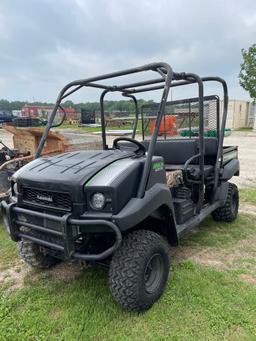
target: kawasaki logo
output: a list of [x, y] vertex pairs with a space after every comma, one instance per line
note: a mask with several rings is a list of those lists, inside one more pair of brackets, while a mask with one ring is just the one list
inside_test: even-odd
[[53, 197], [49, 195], [37, 194], [37, 199], [40, 200], [49, 202], [53, 202]]

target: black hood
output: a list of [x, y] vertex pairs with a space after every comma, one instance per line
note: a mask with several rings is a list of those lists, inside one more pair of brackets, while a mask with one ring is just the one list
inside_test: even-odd
[[31, 187], [52, 190], [56, 189], [56, 183], [60, 191], [68, 191], [84, 184], [93, 176], [102, 169], [113, 162], [117, 160], [134, 156], [134, 153], [117, 150], [108, 150], [104, 151], [98, 150], [93, 151], [81, 151], [65, 153], [55, 156], [36, 159], [20, 169], [13, 175], [19, 185], [26, 187]]

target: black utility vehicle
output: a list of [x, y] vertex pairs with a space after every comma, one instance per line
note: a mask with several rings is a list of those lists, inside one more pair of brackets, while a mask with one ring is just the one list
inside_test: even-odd
[[0, 124], [8, 122], [12, 122], [14, 117], [12, 113], [10, 111], [6, 110], [0, 110]]
[[[239, 166], [237, 147], [223, 147], [225, 123], [227, 115], [228, 97], [226, 82], [218, 77], [201, 77], [192, 73], [177, 73], [166, 63], [154, 63], [148, 65], [95, 77], [75, 81], [68, 84], [61, 90], [38, 148], [35, 160], [17, 171], [12, 178], [12, 194], [11, 203], [2, 202], [4, 223], [12, 239], [17, 242], [21, 257], [30, 265], [41, 268], [50, 266], [65, 258], [80, 260], [92, 263], [103, 262], [109, 266], [109, 286], [114, 299], [124, 307], [131, 310], [140, 311], [148, 309], [162, 294], [168, 278], [169, 270], [169, 245], [177, 245], [181, 235], [199, 223], [211, 213], [215, 220], [232, 221], [236, 218], [238, 210], [238, 191], [236, 186], [228, 181], [235, 175], [239, 175]], [[92, 87], [102, 90], [100, 98], [102, 133], [102, 150], [70, 152], [50, 157], [40, 157], [48, 134], [62, 100], [83, 87]], [[104, 115], [104, 97], [110, 92], [118, 92], [134, 101], [136, 112], [132, 138], [124, 137], [116, 138], [111, 147], [107, 146]], [[135, 137], [140, 117], [135, 94], [163, 89], [159, 105], [153, 105], [154, 113], [148, 116], [142, 111], [142, 141], [137, 141]], [[196, 97], [167, 103], [170, 88], [184, 86], [194, 83], [197, 93]], [[157, 78], [125, 84], [119, 82], [112, 86], [100, 81], [128, 75], [145, 73], [145, 71], [158, 74]], [[216, 82], [223, 93], [223, 109], [220, 113], [219, 96], [204, 97], [204, 86], [205, 82]], [[176, 116], [172, 123], [174, 127], [171, 138], [166, 131], [159, 137], [160, 126], [169, 124], [171, 115]], [[155, 127], [152, 136], [148, 140], [147, 123]], [[209, 137], [209, 131], [214, 131], [213, 137]]]

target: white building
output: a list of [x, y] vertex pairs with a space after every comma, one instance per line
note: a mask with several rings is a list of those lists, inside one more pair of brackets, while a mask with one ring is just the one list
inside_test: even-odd
[[[234, 130], [239, 129], [244, 127], [248, 127], [248, 123], [249, 111], [250, 102], [249, 101], [241, 100], [237, 100], [231, 99], [230, 101], [229, 99], [227, 118], [226, 124], [226, 128], [228, 128]], [[220, 109], [220, 113], [222, 114], [223, 106], [223, 101], [221, 101]]]
[[22, 114], [21, 110], [12, 110], [12, 112], [13, 116], [17, 117], [21, 117], [22, 115]]
[[254, 127], [254, 125], [256, 129], [256, 103], [252, 103], [254, 102], [250, 103], [249, 107], [248, 120], [248, 127]]

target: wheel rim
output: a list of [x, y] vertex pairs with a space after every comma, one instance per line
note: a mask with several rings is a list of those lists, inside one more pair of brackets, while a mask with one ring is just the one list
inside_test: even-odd
[[147, 263], [144, 274], [144, 278], [145, 288], [146, 292], [150, 294], [157, 290], [161, 282], [163, 276], [164, 270], [163, 257], [158, 253], [152, 256]]

